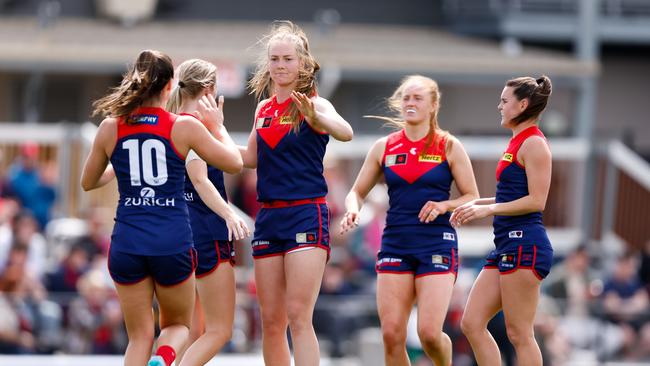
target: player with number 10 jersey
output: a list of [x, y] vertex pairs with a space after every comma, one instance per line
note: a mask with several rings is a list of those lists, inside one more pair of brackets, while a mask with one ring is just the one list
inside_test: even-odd
[[183, 195], [185, 163], [185, 159], [176, 151], [170, 138], [171, 129], [177, 116], [167, 112], [160, 108], [139, 108], [129, 117], [129, 121], [122, 119], [118, 124], [117, 142], [110, 160], [115, 171], [120, 195], [112, 238], [112, 250], [141, 255], [167, 255], [187, 251], [192, 247], [192, 238], [186, 202]]

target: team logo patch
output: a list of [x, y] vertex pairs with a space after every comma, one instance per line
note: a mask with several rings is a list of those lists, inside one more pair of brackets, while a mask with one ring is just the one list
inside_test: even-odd
[[301, 244], [311, 244], [316, 243], [317, 239], [317, 237], [315, 233], [297, 233], [296, 236], [296, 243]]
[[441, 155], [435, 155], [423, 154], [425, 155], [420, 155], [418, 159], [419, 162], [442, 163], [442, 159]]
[[455, 235], [454, 233], [444, 232], [443, 235], [443, 240], [455, 241]]
[[385, 164], [387, 167], [397, 165], [402, 165], [406, 164], [407, 160], [407, 154], [403, 153], [404, 154], [399, 154], [387, 155], [386, 158], [386, 164]]
[[140, 115], [133, 115], [128, 118], [128, 123], [131, 124], [143, 124], [156, 125], [158, 122], [158, 115], [142, 114]]
[[256, 125], [256, 127], [257, 129], [262, 128], [267, 128], [271, 126], [272, 117], [261, 117], [259, 118], [257, 118]]
[[502, 254], [501, 257], [500, 263], [502, 267], [510, 268], [514, 268], [515, 266], [515, 255], [513, 254]]
[[279, 120], [279, 124], [283, 125], [292, 124], [293, 122], [292, 117], [290, 116], [281, 116]]
[[503, 157], [502, 158], [503, 161], [512, 162], [513, 160], [513, 154], [509, 153], [504, 153]]
[[432, 255], [432, 264], [433, 264], [435, 268], [447, 269], [449, 268], [450, 260], [448, 257], [441, 255]]
[[509, 238], [517, 238], [515, 239], [523, 238], [523, 231], [519, 230], [515, 231], [510, 231], [508, 235]]

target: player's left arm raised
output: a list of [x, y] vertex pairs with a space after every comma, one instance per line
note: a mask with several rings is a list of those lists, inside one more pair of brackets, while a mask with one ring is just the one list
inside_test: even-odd
[[321, 97], [316, 96], [311, 98], [302, 93], [293, 91], [291, 97], [294, 102], [305, 119], [312, 127], [318, 131], [330, 134], [334, 138], [340, 141], [350, 141], [353, 136], [353, 132], [352, 128], [348, 122], [340, 116], [332, 104], [327, 100]]

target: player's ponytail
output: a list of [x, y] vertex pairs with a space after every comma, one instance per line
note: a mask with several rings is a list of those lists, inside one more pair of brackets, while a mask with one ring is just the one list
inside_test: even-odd
[[93, 116], [98, 115], [118, 117], [126, 116], [142, 104], [148, 100], [159, 96], [162, 91], [167, 84], [173, 77], [173, 65], [171, 59], [167, 55], [155, 50], [144, 50], [138, 56], [135, 62], [128, 72], [124, 75], [121, 84], [111, 90], [111, 93], [98, 100], [93, 103]]
[[513, 87], [513, 93], [519, 101], [526, 99], [528, 100], [528, 105], [526, 109], [516, 117], [511, 120], [516, 124], [518, 124], [532, 119], [537, 120], [545, 109], [549, 98], [552, 92], [552, 87], [551, 80], [545, 74], [536, 79], [531, 77], [520, 77], [506, 81], [506, 87]]
[[217, 68], [214, 64], [200, 59], [191, 59], [183, 62], [177, 69], [178, 84], [174, 89], [167, 104], [167, 109], [169, 112], [176, 113], [179, 111], [182, 104], [186, 99], [196, 99], [203, 93], [205, 89], [213, 89], [216, 84]]

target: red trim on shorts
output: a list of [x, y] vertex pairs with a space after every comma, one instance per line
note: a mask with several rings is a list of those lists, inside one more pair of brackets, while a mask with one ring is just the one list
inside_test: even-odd
[[[120, 282], [114, 279], [112, 275], [111, 274], [111, 279], [116, 283], [122, 286], [128, 286], [135, 285], [143, 281], [148, 278], [151, 278], [150, 274], [146, 276], [141, 279], [135, 281], [129, 282]], [[109, 273], [110, 275], [110, 272]]]
[[191, 271], [186, 278], [182, 280], [177, 283], [169, 285], [165, 285], [160, 283], [159, 282], [154, 280], [155, 283], [161, 287], [170, 288], [180, 285], [184, 283], [190, 279], [194, 273], [194, 271]]
[[[534, 268], [526, 267], [519, 267], [521, 268], [517, 268], [517, 269], [530, 270], [532, 271], [536, 278], [538, 278], [541, 282], [543, 279], [543, 278], [539, 276], [539, 275]], [[516, 269], [514, 270], [506, 272], [502, 272], [499, 274], [504, 275], [508, 275], [513, 273], [517, 270]]]
[[533, 271], [536, 276], [540, 281], [544, 279], [543, 278], [536, 270], [536, 260], [537, 250], [537, 246], [533, 244], [533, 257], [532, 266], [531, 266]]
[[381, 270], [377, 268], [376, 271], [379, 275], [379, 273], [386, 274], [399, 274], [401, 275], [406, 274], [415, 275], [415, 272], [413, 271], [395, 271]]
[[[214, 242], [216, 250], [217, 256], [217, 263], [208, 271], [204, 273], [200, 274], [195, 274], [196, 278], [202, 278], [210, 274], [216, 270], [221, 260], [220, 257], [219, 244], [218, 240], [215, 240]], [[198, 257], [197, 259], [197, 267], [195, 268], [195, 272], [198, 267]]]
[[198, 266], [198, 259], [196, 250], [193, 247], [189, 248], [192, 265], [192, 269], [191, 271], [186, 278], [174, 284], [169, 285], [165, 285], [160, 283], [159, 282], [154, 280], [154, 282], [158, 285], [162, 287], [169, 288], [177, 286], [182, 284], [191, 278], [195, 273], [195, 271]]
[[329, 256], [329, 247], [323, 245], [319, 243], [318, 244], [308, 245], [303, 245], [299, 247], [293, 248], [284, 252], [284, 254], [288, 254], [293, 252], [299, 250], [307, 248], [318, 248], [326, 250], [328, 253], [328, 258]]
[[318, 230], [318, 236], [317, 245], [322, 245], [322, 215], [320, 205], [321, 204], [317, 204], [318, 218], [319, 229]]
[[215, 248], [217, 256], [217, 265], [221, 260], [220, 253], [219, 242], [218, 240], [214, 240]]
[[213, 268], [209, 270], [209, 271], [202, 274], [197, 274], [195, 273], [196, 278], [199, 279], [203, 278], [211, 274], [218, 268], [220, 264], [225, 263], [230, 263], [232, 267], [233, 265], [234, 267], [234, 262], [230, 260], [226, 259], [222, 259], [224, 260], [219, 260]]
[[111, 278], [115, 283], [124, 286], [128, 286], [137, 284], [143, 281], [149, 277], [152, 277], [149, 275], [147, 275], [140, 279], [135, 281], [129, 282], [122, 282], [115, 280], [110, 270], [110, 243], [109, 245], [109, 253], [108, 258], [106, 263], [106, 267]]
[[308, 204], [326, 204], [326, 197], [319, 197], [317, 198], [312, 198], [297, 200], [277, 200], [262, 202], [262, 208], [281, 208], [290, 207]]
[[254, 260], [259, 259], [271, 257], [280, 256], [284, 256], [285, 254], [285, 252], [277, 252], [279, 253], [274, 253], [262, 255], [255, 256], [257, 255], [253, 254], [253, 258]]

